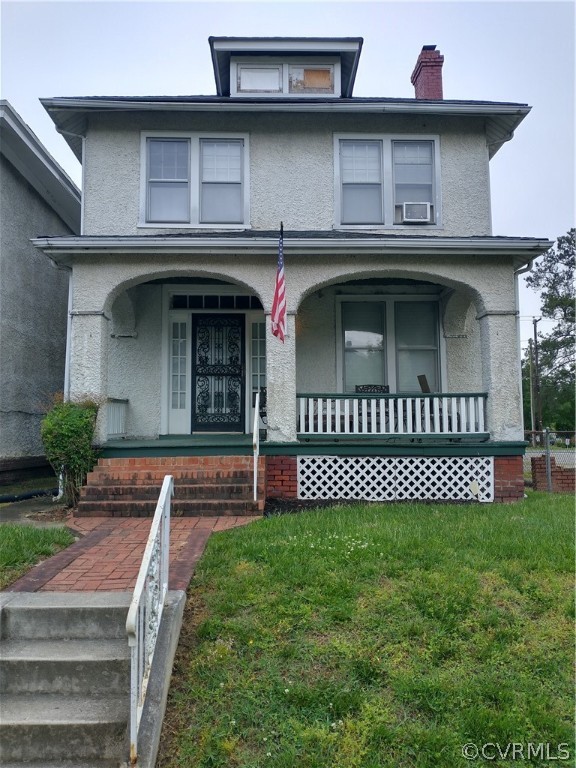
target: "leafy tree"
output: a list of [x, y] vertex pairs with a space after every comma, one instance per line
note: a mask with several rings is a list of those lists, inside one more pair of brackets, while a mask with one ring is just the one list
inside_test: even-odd
[[556, 245], [546, 252], [527, 277], [526, 284], [540, 292], [542, 316], [556, 322], [549, 334], [538, 333], [539, 361], [543, 423], [559, 430], [573, 430], [575, 414], [574, 389], [576, 382], [575, 360], [576, 340], [575, 328], [576, 312], [575, 302], [576, 294], [574, 281], [576, 254], [576, 228], [571, 228], [567, 234], [558, 238]]

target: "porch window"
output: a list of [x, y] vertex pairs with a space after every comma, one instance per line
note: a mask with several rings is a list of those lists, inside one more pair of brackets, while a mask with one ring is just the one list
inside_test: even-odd
[[242, 191], [242, 141], [201, 140], [200, 144], [201, 182], [201, 213], [200, 220], [204, 223], [218, 223], [243, 222]]
[[251, 326], [251, 359], [252, 391], [255, 392], [266, 386], [266, 324], [263, 322], [253, 322]]
[[147, 220], [153, 222], [188, 222], [190, 213], [189, 154], [190, 148], [188, 139], [148, 139], [148, 181]]
[[369, 302], [347, 302], [342, 305], [342, 316], [344, 343], [344, 392], [354, 392], [356, 384], [385, 384], [385, 339], [386, 335], [385, 326], [385, 305], [381, 302]]
[[439, 357], [438, 338], [438, 306], [436, 302], [413, 302], [407, 301], [395, 303], [395, 326], [398, 390], [407, 392], [412, 391], [419, 391], [418, 376], [425, 374], [432, 393], [439, 390], [439, 384], [438, 361]]
[[186, 408], [186, 396], [187, 388], [186, 384], [187, 352], [187, 322], [172, 322], [171, 351], [171, 405], [172, 409], [179, 410]]
[[340, 303], [343, 348], [342, 359], [343, 392], [354, 392], [357, 385], [389, 385], [391, 392], [420, 392], [419, 376], [425, 375], [432, 392], [440, 391], [440, 353], [438, 304], [436, 300], [368, 297], [360, 301], [351, 298]]
[[340, 142], [340, 158], [341, 166], [340, 173], [342, 185], [341, 196], [341, 218], [343, 224], [376, 224], [383, 223], [382, 162], [382, 145], [380, 141], [355, 141], [348, 140]]

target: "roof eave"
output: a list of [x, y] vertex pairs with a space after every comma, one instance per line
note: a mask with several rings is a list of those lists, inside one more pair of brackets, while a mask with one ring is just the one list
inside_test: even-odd
[[[388, 255], [404, 256], [457, 257], [473, 257], [484, 256], [493, 257], [512, 256], [515, 269], [528, 263], [553, 247], [553, 242], [538, 238], [483, 237], [469, 238], [415, 237], [385, 237], [379, 238], [360, 238], [284, 237], [285, 256], [304, 256], [343, 253], [350, 255], [364, 255], [380, 257]], [[210, 253], [220, 256], [239, 256], [267, 255], [277, 253], [278, 243], [277, 237], [198, 237], [130, 236], [126, 237], [84, 236], [80, 237], [40, 237], [33, 240], [33, 244], [60, 265], [70, 266], [77, 257], [109, 254], [136, 255], [157, 255], [160, 251], [163, 255], [202, 254]]]
[[29, 127], [7, 101], [0, 99], [0, 146], [2, 154], [54, 210], [73, 232], [80, 232], [81, 204], [81, 194], [79, 189], [48, 151]]

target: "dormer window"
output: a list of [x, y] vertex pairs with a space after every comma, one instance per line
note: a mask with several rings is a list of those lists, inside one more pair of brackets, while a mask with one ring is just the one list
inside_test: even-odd
[[247, 65], [237, 64], [237, 91], [241, 94], [277, 94], [282, 92], [282, 86], [283, 82], [282, 73], [282, 65], [271, 65], [265, 66]]
[[230, 82], [232, 96], [255, 97], [277, 96], [282, 97], [336, 97], [341, 93], [341, 78], [340, 62], [335, 58], [318, 57], [307, 61], [297, 57], [231, 57]]
[[297, 94], [305, 93], [324, 94], [334, 95], [334, 67], [329, 65], [322, 66], [306, 65], [298, 66], [292, 64], [289, 68], [289, 92]]

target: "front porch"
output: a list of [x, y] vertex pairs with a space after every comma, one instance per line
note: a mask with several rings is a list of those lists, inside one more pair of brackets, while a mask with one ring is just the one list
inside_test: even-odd
[[[175, 494], [188, 493], [189, 485], [196, 485], [200, 497], [202, 481], [226, 483], [241, 472], [246, 479], [256, 467], [257, 496], [262, 510], [266, 499], [334, 501], [351, 500], [387, 501], [408, 500], [481, 502], [518, 500], [523, 494], [522, 458], [526, 444], [490, 440], [487, 432], [434, 432], [434, 423], [442, 426], [443, 416], [434, 419], [434, 404], [424, 408], [423, 422], [429, 409], [429, 432], [377, 433], [359, 431], [365, 423], [370, 427], [365, 399], [360, 397], [348, 404], [349, 414], [346, 423], [352, 431], [356, 420], [357, 431], [300, 433], [297, 442], [262, 441], [259, 445], [256, 459], [252, 435], [237, 434], [170, 436], [146, 440], [110, 439], [101, 448], [102, 461], [124, 482], [129, 483], [140, 473], [153, 474], [176, 473]], [[394, 405], [385, 405], [383, 410], [399, 409], [396, 399], [405, 401], [410, 398], [391, 398]], [[415, 398], [429, 403], [434, 398]], [[346, 405], [341, 405], [342, 412], [346, 413]], [[470, 398], [466, 402], [470, 414]]]

